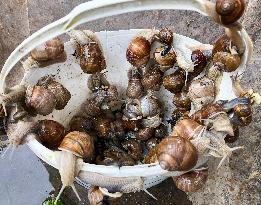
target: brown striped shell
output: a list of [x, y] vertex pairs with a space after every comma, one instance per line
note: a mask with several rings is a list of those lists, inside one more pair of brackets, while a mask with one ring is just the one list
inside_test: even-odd
[[202, 188], [205, 184], [207, 180], [208, 174], [208, 170], [200, 170], [198, 171], [194, 171], [186, 173], [180, 176], [174, 177], [172, 177], [175, 184], [177, 188], [185, 192], [194, 192]]
[[59, 147], [59, 150], [66, 151], [72, 153], [77, 156], [82, 158], [88, 162], [89, 162], [93, 159], [94, 155], [94, 145], [93, 138], [88, 134], [83, 132], [73, 131], [66, 135], [63, 140]]
[[198, 154], [196, 149], [189, 140], [179, 136], [172, 136], [174, 137], [169, 137], [162, 140], [157, 149], [157, 155], [159, 163], [162, 169], [170, 171], [186, 171], [191, 169], [196, 165], [198, 158]]

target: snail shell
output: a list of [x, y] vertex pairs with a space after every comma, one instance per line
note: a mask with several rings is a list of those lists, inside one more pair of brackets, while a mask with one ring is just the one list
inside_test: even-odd
[[136, 100], [129, 100], [126, 105], [123, 111], [124, 115], [124, 117], [123, 115], [124, 120], [137, 120], [142, 118], [142, 114], [141, 109], [139, 104], [141, 104]]
[[128, 86], [126, 91], [126, 95], [130, 98], [135, 99], [139, 99], [143, 94], [143, 89], [141, 81], [141, 77], [138, 71], [133, 71], [135, 70], [131, 69], [130, 72], [131, 73], [129, 77]]
[[170, 45], [168, 46], [172, 45], [173, 41], [173, 32], [170, 28], [164, 27], [166, 28], [161, 29], [158, 35], [158, 37], [161, 43], [162, 42], [163, 44]]
[[176, 177], [172, 177], [175, 184], [177, 188], [185, 192], [194, 192], [202, 188], [205, 184], [207, 180], [208, 174], [208, 170], [200, 170], [198, 171], [194, 171], [186, 173], [182, 175]]
[[173, 99], [173, 103], [179, 111], [180, 110], [189, 111], [191, 108], [191, 101], [187, 94], [184, 92], [180, 92], [182, 93], [178, 93], [174, 95]]
[[176, 94], [177, 93], [181, 92], [182, 88], [184, 87], [186, 78], [184, 72], [179, 68], [173, 73], [164, 77], [163, 80], [163, 86], [172, 93]]
[[203, 53], [201, 52], [203, 51], [198, 50], [194, 50], [191, 55], [191, 59], [194, 65], [194, 71], [189, 73], [190, 77], [194, 78], [195, 77], [199, 75], [204, 69], [207, 65], [207, 59]]
[[213, 58], [215, 54], [219, 52], [226, 52], [230, 53], [231, 51], [231, 47], [233, 47], [234, 46], [230, 38], [227, 35], [223, 35], [219, 37], [216, 41], [213, 46], [212, 55]]
[[162, 119], [160, 115], [161, 114], [158, 114], [152, 117], [149, 117], [142, 119], [142, 125], [145, 127], [157, 128], [158, 127], [162, 124]]
[[146, 71], [142, 79], [142, 83], [143, 87], [147, 90], [153, 90], [157, 91], [161, 88], [160, 87], [162, 84], [163, 73], [162, 73], [157, 66]]
[[55, 121], [51, 120], [42, 120], [38, 122], [38, 126], [36, 134], [40, 137], [39, 138], [43, 145], [50, 149], [57, 149], [65, 136], [65, 130], [63, 126], [59, 123]]
[[185, 138], [189, 140], [197, 138], [202, 132], [204, 129], [204, 127], [196, 122], [196, 121], [189, 119], [182, 119], [184, 120], [179, 120], [175, 126], [174, 126], [172, 135], [177, 135], [181, 137]]
[[101, 110], [99, 102], [98, 102], [94, 99], [87, 99], [81, 106], [81, 110], [85, 115], [93, 117], [99, 115], [101, 112]]
[[145, 157], [144, 160], [145, 165], [146, 164], [151, 164], [157, 162], [157, 148], [153, 148], [152, 149], [151, 148]]
[[77, 47], [77, 52], [80, 58], [80, 66], [84, 73], [91, 74], [98, 72], [99, 72], [106, 68], [106, 64], [105, 59], [103, 55], [103, 53], [98, 43], [96, 42], [90, 42], [83, 45], [78, 44]]
[[55, 109], [60, 110], [64, 109], [64, 108], [67, 104], [71, 98], [71, 95], [69, 91], [61, 84], [55, 81], [54, 78], [47, 76], [40, 78], [37, 84], [39, 86], [44, 86], [45, 88], [50, 90], [54, 95], [56, 99], [56, 105]]
[[88, 134], [83, 132], [73, 131], [66, 135], [63, 140], [59, 147], [59, 150], [69, 152], [79, 157], [84, 159], [86, 162], [90, 162], [93, 160], [94, 156], [94, 150], [95, 152], [93, 138]]
[[220, 15], [220, 19], [222, 23], [226, 25], [231, 24], [235, 22], [243, 15], [245, 8], [245, 1], [243, 0], [217, 0], [216, 3], [216, 12]]
[[140, 159], [142, 155], [142, 151], [141, 144], [137, 141], [134, 139], [131, 139], [127, 140], [122, 143], [122, 147], [126, 150], [127, 150], [128, 154], [135, 160], [137, 161], [140, 160]]
[[224, 71], [227, 72], [232, 72], [236, 70], [239, 66], [241, 62], [241, 60], [238, 54], [231, 54], [227, 52], [218, 52], [214, 55], [213, 60], [213, 62], [216, 63], [222, 63], [224, 66]]
[[157, 138], [161, 139], [166, 137], [168, 133], [168, 127], [166, 125], [162, 124], [160, 126], [155, 129], [155, 134], [154, 134], [156, 138]]
[[173, 48], [170, 48], [170, 49], [165, 55], [164, 51], [169, 48], [163, 47], [159, 47], [158, 49], [157, 47], [154, 53], [154, 59], [156, 63], [162, 67], [163, 71], [165, 71], [170, 68], [173, 67], [176, 62], [176, 54]]
[[32, 50], [31, 53], [32, 58], [37, 61], [44, 61], [53, 60], [58, 58], [61, 57], [64, 52], [64, 46], [60, 39], [56, 37], [56, 38], [53, 39], [48, 41]]
[[206, 77], [203, 77], [192, 81], [190, 87], [189, 85], [189, 90], [188, 95], [194, 105], [195, 105], [196, 109], [196, 110], [200, 109], [203, 105], [211, 103], [215, 100], [215, 84], [210, 78]]
[[119, 196], [120, 198], [120, 194], [118, 193], [106, 195], [104, 191], [100, 191], [102, 190], [97, 186], [91, 186], [91, 187], [88, 191], [88, 197], [90, 205], [103, 205], [108, 204], [113, 205], [116, 201], [117, 203]]
[[33, 108], [37, 113], [45, 116], [46, 115], [50, 114], [55, 109], [56, 105], [56, 100], [55, 96], [50, 90], [45, 88], [41, 86], [28, 86], [27, 90], [26, 91], [26, 96], [25, 100], [26, 104], [29, 108]]
[[152, 138], [146, 141], [146, 148], [149, 150], [156, 148], [160, 141], [160, 139], [156, 138]]
[[111, 120], [107, 118], [102, 117], [98, 117], [96, 118], [95, 118], [93, 123], [94, 125], [94, 129], [97, 133], [98, 136], [102, 138], [104, 138], [108, 137], [109, 134], [111, 130]]
[[125, 130], [130, 131], [137, 131], [141, 126], [141, 121], [139, 120], [123, 120], [123, 126]]
[[161, 113], [161, 105], [159, 101], [156, 97], [149, 93], [149, 94], [145, 96], [140, 99], [140, 106], [143, 117], [152, 117], [160, 113]]
[[158, 145], [157, 154], [158, 160], [160, 165], [162, 169], [170, 171], [186, 171], [191, 169], [196, 165], [198, 158], [198, 154], [196, 149], [189, 140], [186, 139], [182, 137], [176, 136], [172, 136], [174, 137], [169, 137], [162, 140], [160, 144]]
[[5, 113], [4, 108], [0, 103], [0, 118], [1, 118], [5, 117]]
[[100, 89], [108, 88], [110, 84], [109, 83], [106, 78], [104, 73], [102, 73], [98, 72], [93, 74], [88, 78], [87, 85], [88, 83], [88, 87], [91, 91], [95, 92]]
[[70, 127], [70, 131], [88, 132], [87, 133], [93, 128], [93, 122], [91, 118], [87, 118], [80, 116], [74, 116], [71, 120], [69, 124]]
[[126, 57], [129, 63], [136, 67], [140, 67], [145, 65], [147, 64], [149, 60], [151, 47], [151, 43], [144, 37], [140, 36], [136, 36], [138, 37], [133, 38], [129, 44], [126, 53]]
[[155, 133], [155, 129], [154, 128], [146, 127], [144, 128], [139, 130], [136, 137], [138, 140], [144, 140], [144, 141], [149, 139], [153, 137]]

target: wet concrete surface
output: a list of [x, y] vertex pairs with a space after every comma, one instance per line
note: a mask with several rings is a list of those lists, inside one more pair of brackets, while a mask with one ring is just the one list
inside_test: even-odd
[[[133, 194], [127, 194], [122, 197], [119, 204], [123, 205], [142, 204], [155, 205], [160, 204], [165, 205], [173, 205], [202, 204], [240, 204], [244, 205], [253, 204], [261, 204], [261, 174], [260, 150], [261, 128], [260, 124], [261, 115], [260, 106], [254, 109], [255, 116], [251, 125], [241, 130], [241, 138], [233, 145], [245, 145], [245, 150], [235, 153], [230, 161], [230, 163], [218, 170], [214, 169], [218, 161], [214, 161], [210, 165], [213, 169], [210, 179], [204, 189], [188, 196], [184, 193], [176, 189], [170, 179], [159, 185], [148, 190], [159, 199], [156, 201], [143, 192]], [[16, 151], [11, 161], [6, 157], [0, 161], [0, 205], [40, 205], [44, 198], [49, 196], [50, 192], [56, 195], [61, 186], [58, 171], [48, 165], [44, 164], [25, 146]], [[75, 6], [84, 1], [79, 0], [73, 1], [62, 0], [54, 1], [49, 0], [44, 2], [40, 0], [2, 0], [0, 3], [0, 27], [1, 31], [0, 40], [0, 65], [2, 68], [3, 63], [14, 48], [27, 36], [35, 31], [68, 13]], [[147, 11], [127, 14], [101, 19], [97, 21], [85, 24], [79, 28], [87, 29], [91, 29], [95, 31], [105, 30], [114, 30], [136, 28], [150, 28], [154, 27], [159, 28], [165, 26], [172, 26], [175, 32], [194, 38], [204, 43], [212, 43], [223, 31], [220, 27], [214, 24], [206, 18], [194, 12], [180, 11]], [[243, 85], [246, 87], [252, 87], [257, 91], [261, 92], [261, 76], [260, 72], [261, 64], [261, 55], [260, 51], [261, 45], [260, 27], [261, 17], [260, 12], [261, 2], [257, 0], [253, 0], [251, 7], [245, 17], [245, 25], [254, 42], [255, 50], [253, 64], [249, 66], [243, 79]], [[83, 201], [79, 202], [70, 188], [66, 189], [62, 197], [66, 205], [71, 205], [88, 204], [87, 199], [87, 191], [80, 186], [75, 186], [79, 191]], [[18, 79], [19, 77], [20, 69], [19, 65], [15, 72]]]

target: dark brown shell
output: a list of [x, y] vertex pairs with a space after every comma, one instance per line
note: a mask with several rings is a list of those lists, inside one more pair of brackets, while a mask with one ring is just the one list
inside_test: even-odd
[[93, 122], [94, 126], [94, 128], [98, 136], [102, 138], [107, 138], [111, 130], [111, 120], [107, 118], [102, 117], [99, 117], [95, 118]]
[[70, 131], [88, 132], [87, 133], [93, 128], [93, 122], [91, 118], [84, 117], [80, 116], [74, 116], [71, 120], [69, 124], [70, 128]]
[[192, 78], [193, 76], [193, 78], [199, 75], [204, 69], [207, 65], [207, 59], [203, 53], [201, 52], [203, 51], [198, 50], [194, 50], [191, 55], [191, 59], [194, 65], [194, 69], [193, 72], [189, 73]]
[[51, 91], [54, 95], [56, 99], [56, 105], [55, 109], [60, 110], [64, 109], [64, 108], [68, 103], [71, 98], [71, 95], [69, 91], [61, 84], [54, 80], [54, 78], [48, 76], [44, 76], [46, 77], [42, 77], [38, 82], [37, 85], [42, 86], [43, 86]]
[[87, 85], [88, 83], [88, 88], [92, 91], [94, 92], [100, 89], [108, 88], [110, 84], [109, 83], [106, 78], [105, 74], [103, 73], [98, 72], [93, 74], [88, 78]]
[[240, 117], [247, 117], [251, 115], [252, 115], [252, 108], [250, 104], [240, 104], [236, 105], [233, 109], [234, 112]]
[[146, 147], [149, 151], [150, 150], [154, 148], [156, 148], [160, 141], [160, 139], [156, 138], [152, 138], [146, 141]]
[[108, 102], [115, 101], [118, 99], [118, 91], [116, 86], [112, 85], [106, 90], [104, 97], [105, 97], [105, 98]]
[[231, 24], [235, 22], [243, 15], [246, 6], [244, 0], [217, 0], [216, 3], [216, 12], [220, 15], [220, 19], [222, 23], [226, 25]]
[[168, 127], [166, 125], [162, 124], [160, 126], [155, 129], [155, 137], [161, 139], [166, 137], [168, 133]]
[[106, 68], [106, 64], [105, 59], [103, 55], [103, 53], [98, 43], [94, 42], [91, 42], [84, 45], [78, 45], [77, 50], [77, 52], [80, 58], [80, 66], [84, 73], [91, 74], [98, 72], [99, 72]]
[[167, 45], [172, 45], [173, 41], [173, 32], [170, 28], [164, 27], [166, 28], [161, 29], [158, 36], [160, 41], [163, 43]]
[[146, 38], [139, 36], [140, 37], [136, 37], [129, 43], [126, 54], [126, 57], [129, 63], [136, 67], [138, 67], [146, 65], [148, 63], [150, 55], [151, 44]]
[[176, 108], [180, 110], [189, 111], [191, 108], [191, 101], [190, 99], [185, 92], [180, 92], [182, 93], [178, 93], [174, 95], [173, 99], [173, 103], [176, 107]]
[[55, 121], [51, 120], [42, 120], [38, 122], [37, 134], [39, 137], [39, 138], [43, 145], [50, 149], [57, 149], [61, 143], [65, 136], [65, 130], [63, 126], [59, 123]]
[[53, 60], [58, 58], [62, 56], [64, 52], [64, 46], [60, 39], [57, 37], [53, 39], [48, 41], [32, 50], [31, 53], [32, 58], [37, 61], [44, 61]]
[[94, 100], [96, 99], [87, 99], [81, 106], [81, 110], [83, 113], [84, 114], [88, 116], [92, 116], [93, 117], [99, 115], [101, 113], [101, 109], [99, 104]]
[[88, 191], [88, 197], [90, 205], [103, 205], [108, 204], [112, 205], [116, 203], [117, 203], [117, 202], [119, 198], [115, 198], [107, 196], [104, 195], [100, 190], [98, 186], [91, 186], [91, 187]]
[[140, 128], [142, 124], [141, 125], [141, 120], [123, 120], [123, 126], [125, 130], [130, 131], [136, 131]]
[[166, 55], [163, 55], [162, 51], [163, 51], [167, 48], [165, 47], [159, 47], [161, 48], [156, 48], [155, 52], [154, 53], [154, 59], [158, 65], [163, 66], [169, 68], [173, 67], [176, 62], [176, 54], [172, 47]]
[[123, 131], [125, 131], [124, 128], [123, 121], [120, 119], [117, 120], [111, 123], [111, 130], [114, 135], [119, 136], [123, 136], [125, 132]]
[[134, 160], [139, 161], [142, 156], [142, 148], [140, 143], [134, 139], [128, 139], [130, 140], [125, 140], [122, 144], [122, 146]]
[[59, 147], [59, 150], [66, 151], [74, 154], [79, 157], [83, 158], [86, 162], [90, 162], [93, 159], [94, 155], [94, 150], [95, 152], [93, 138], [88, 134], [83, 132], [73, 131], [66, 135], [63, 140]]
[[161, 85], [162, 85], [163, 75], [163, 74], [159, 69], [157, 66], [146, 71], [142, 79], [142, 84], [144, 88], [144, 89], [149, 90], [153, 90], [157, 91], [159, 90]]
[[189, 140], [194, 139], [201, 133], [204, 128], [204, 127], [195, 121], [193, 120], [187, 119], [183, 119], [178, 121], [173, 130], [174, 134], [187, 139]]
[[28, 86], [26, 93], [26, 97], [25, 99], [26, 105], [30, 108], [34, 109], [38, 114], [46, 116], [47, 115], [51, 113], [55, 109], [56, 105], [56, 99], [54, 95], [50, 90], [45, 88], [41, 86]]
[[196, 149], [189, 140], [186, 139], [182, 137], [176, 136], [174, 137], [170, 137], [163, 139], [159, 145], [158, 144], [157, 154], [158, 160], [160, 165], [162, 169], [170, 171], [186, 171], [191, 169], [196, 165], [198, 158], [198, 154]]
[[215, 114], [220, 112], [224, 112], [224, 109], [219, 105], [215, 103], [211, 104], [208, 104], [203, 106], [202, 109], [199, 110], [192, 115], [191, 118], [197, 122], [201, 124], [205, 123], [204, 122], [204, 120], [208, 119], [210, 117]]
[[153, 128], [145, 127], [147, 128], [139, 129], [139, 130], [136, 136], [137, 139], [140, 140], [146, 141], [147, 140], [153, 137], [154, 137], [155, 131], [155, 129]]
[[186, 78], [184, 73], [180, 68], [173, 73], [164, 77], [163, 80], [163, 86], [172, 93], [176, 94], [177, 93], [181, 92], [181, 91], [185, 84], [185, 80]]
[[6, 117], [5, 116], [5, 114], [3, 106], [0, 104], [0, 118]]
[[208, 176], [208, 170], [201, 170], [199, 171], [194, 171], [186, 173], [180, 176], [174, 177], [172, 177], [175, 184], [177, 188], [185, 192], [194, 192], [202, 188], [205, 184], [207, 180]]
[[235, 54], [231, 54], [227, 52], [217, 52], [214, 56], [213, 58], [213, 62], [216, 63], [222, 63], [224, 66], [224, 71], [227, 72], [232, 72], [236, 70], [239, 66], [241, 62], [239, 55]]

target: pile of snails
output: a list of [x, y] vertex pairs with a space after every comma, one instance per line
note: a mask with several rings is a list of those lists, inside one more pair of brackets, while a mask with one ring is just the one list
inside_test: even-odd
[[[195, 192], [205, 184], [208, 174], [207, 166], [193, 171], [189, 171], [197, 164], [199, 157], [212, 155], [221, 159], [220, 166], [226, 158], [230, 157], [233, 151], [242, 147], [231, 148], [226, 144], [235, 142], [239, 136], [239, 127], [250, 125], [252, 118], [252, 105], [260, 102], [260, 96], [251, 90], [246, 91], [241, 88], [237, 75], [233, 76], [233, 84], [236, 97], [229, 101], [216, 100], [219, 82], [224, 72], [233, 73], [240, 66], [242, 54], [241, 45], [230, 32], [222, 36], [215, 42], [213, 47], [198, 47], [191, 50], [192, 69], [184, 69], [179, 58], [173, 47], [173, 40], [176, 36], [170, 28], [164, 28], [159, 31], [152, 29], [138, 33], [129, 43], [126, 52], [126, 58], [130, 65], [128, 73], [128, 83], [125, 98], [121, 99], [118, 93], [117, 86], [110, 83], [106, 77], [106, 62], [100, 42], [92, 31], [72, 31], [69, 35], [73, 39], [75, 50], [75, 57], [84, 73], [90, 74], [86, 82], [91, 93], [81, 106], [78, 113], [71, 119], [69, 124], [65, 127], [58, 122], [49, 119], [34, 121], [36, 115], [48, 116], [55, 110], [63, 110], [72, 97], [68, 89], [52, 76], [45, 76], [39, 79], [35, 85], [26, 86], [20, 86], [9, 89], [7, 94], [2, 97], [2, 106], [0, 107], [1, 133], [4, 129], [9, 138], [10, 144], [14, 148], [32, 138], [36, 138], [46, 147], [53, 150], [59, 150], [59, 169], [63, 186], [59, 194], [58, 198], [66, 186], [71, 186], [78, 196], [77, 192], [73, 184], [75, 178], [79, 172], [77, 164], [79, 158], [85, 162], [111, 166], [133, 166], [139, 164], [149, 164], [158, 162], [162, 169], [170, 171], [187, 171], [183, 175], [172, 178], [178, 189], [188, 192]], [[40, 65], [59, 62], [67, 58], [62, 40], [55, 38], [34, 49], [31, 53], [31, 59]], [[109, 193], [108, 190], [93, 186], [89, 191], [88, 196], [91, 204], [103, 204], [121, 197], [120, 193]], [[173, 94], [173, 104], [175, 108], [170, 119], [164, 119], [164, 103], [157, 96], [163, 89]], [[221, 1], [217, 1], [216, 11], [221, 17], [221, 22], [226, 25], [235, 23], [242, 14], [245, 9], [240, 7], [239, 16], [233, 21], [226, 17], [230, 15], [229, 9], [235, 10], [239, 7], [231, 8], [226, 3], [225, 13], [220, 12]]]

